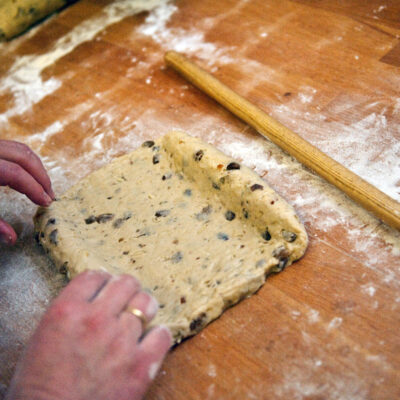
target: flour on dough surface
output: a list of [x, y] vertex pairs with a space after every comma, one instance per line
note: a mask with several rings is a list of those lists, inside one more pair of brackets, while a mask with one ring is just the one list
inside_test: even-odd
[[196, 333], [221, 314], [223, 310], [256, 291], [264, 282], [269, 273], [278, 272], [303, 255], [307, 245], [307, 235], [293, 209], [255, 173], [209, 145], [182, 132], [171, 132], [156, 141], [149, 141], [133, 152], [119, 158], [80, 181], [47, 209], [40, 208], [35, 218], [37, 236], [60, 270], [73, 276], [86, 269], [105, 269], [112, 273], [130, 273], [139, 279], [143, 286], [157, 298], [160, 308], [153, 324], [166, 324], [171, 330], [176, 342]]

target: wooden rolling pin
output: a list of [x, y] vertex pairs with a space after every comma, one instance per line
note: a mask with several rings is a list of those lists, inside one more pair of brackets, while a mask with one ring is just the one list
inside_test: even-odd
[[165, 54], [165, 63], [177, 71], [193, 84], [262, 134], [306, 166], [314, 171], [347, 194], [351, 198], [389, 225], [396, 229], [400, 230], [400, 204], [319, 150], [314, 146], [286, 127], [268, 115], [260, 109], [236, 93], [210, 74], [189, 60], [184, 56], [174, 51], [170, 51]]

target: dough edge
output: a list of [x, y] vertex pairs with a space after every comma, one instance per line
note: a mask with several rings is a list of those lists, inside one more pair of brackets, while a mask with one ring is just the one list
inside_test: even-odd
[[[241, 188], [249, 183], [263, 185], [264, 191], [257, 190], [246, 194], [255, 198], [255, 204], [262, 207], [268, 208], [267, 219], [276, 221], [296, 233], [297, 237], [296, 243], [287, 243], [290, 255], [285, 267], [302, 257], [307, 247], [308, 241], [307, 235], [294, 210], [286, 201], [267, 185], [267, 183], [254, 172], [241, 164], [241, 169], [233, 174], [233, 182], [231, 186], [234, 190]], [[48, 208], [39, 208], [34, 218], [36, 235], [39, 241], [55, 264], [57, 268], [63, 270], [67, 268], [71, 278], [87, 269], [108, 269], [97, 259], [95, 254], [89, 252], [84, 248], [78, 248], [73, 257], [65, 249], [77, 246], [73, 237], [59, 237], [62, 245], [55, 248], [49, 241], [49, 227], [45, 225], [49, 219], [54, 217], [52, 206]], [[237, 283], [225, 297], [220, 296], [219, 301], [215, 301], [197, 309], [198, 321], [194, 323], [196, 329], [189, 329], [181, 324], [177, 323], [169, 325], [174, 337], [174, 341], [178, 343], [184, 338], [195, 334], [213, 320], [219, 317], [225, 309], [256, 292], [264, 283], [267, 276], [274, 272], [280, 272], [275, 268], [276, 260], [267, 264], [264, 269], [260, 269], [259, 274], [249, 279], [243, 278], [243, 282]], [[198, 139], [177, 131], [173, 131], [155, 141], [155, 146], [163, 146], [167, 151], [172, 152], [176, 169], [185, 171], [185, 166], [188, 162], [187, 158], [200, 147], [204, 152], [203, 160], [204, 168], [208, 173], [212, 180], [220, 179], [221, 174], [225, 172], [213, 167], [227, 164], [235, 161], [212, 146], [205, 143]], [[68, 190], [60, 199], [61, 200], [77, 190], [83, 183], [89, 182], [94, 174], [101, 174], [104, 169], [112, 168], [114, 164], [130, 157], [135, 152], [121, 156], [84, 178]], [[190, 173], [190, 168], [186, 166], [186, 173]], [[275, 207], [271, 205], [271, 199], [274, 199]], [[64, 265], [67, 258], [69, 265]], [[196, 173], [191, 177], [196, 179]], [[265, 221], [258, 221], [261, 225]], [[44, 237], [40, 236], [44, 233]]]

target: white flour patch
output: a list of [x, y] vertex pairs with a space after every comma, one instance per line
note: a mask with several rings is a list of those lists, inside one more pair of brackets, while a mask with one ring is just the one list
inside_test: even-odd
[[213, 377], [211, 378], [215, 378], [217, 376], [216, 369], [215, 365], [214, 364], [210, 364], [208, 368], [208, 376]]
[[48, 67], [83, 43], [91, 40], [108, 26], [120, 21], [126, 17], [146, 10], [150, 10], [159, 5], [166, 2], [165, 0], [120, 0], [114, 2], [107, 6], [97, 15], [82, 22], [65, 35], [56, 41], [50, 50], [44, 54], [38, 55], [28, 55], [20, 57], [16, 60], [9, 70], [8, 74], [0, 81], [0, 90], [5, 92], [10, 91], [14, 98], [14, 105], [1, 115], [0, 113], [0, 123], [6, 123], [9, 117], [21, 114], [29, 110], [33, 104], [40, 102], [43, 98], [57, 90], [63, 84], [57, 79], [51, 78], [46, 81], [42, 80], [41, 73]]
[[304, 104], [309, 103], [311, 103], [312, 99], [313, 99], [312, 96], [301, 93], [300, 92], [299, 97], [300, 101]]
[[274, 385], [274, 397], [277, 398], [297, 400], [301, 400], [309, 398], [324, 398], [346, 400], [366, 400], [368, 392], [366, 385], [359, 377], [352, 373], [345, 375], [341, 375], [339, 379], [335, 373], [323, 372], [321, 376], [320, 366], [308, 359], [309, 365], [293, 365], [282, 371], [282, 379], [281, 383]]
[[209, 398], [214, 396], [215, 388], [215, 384], [213, 383], [207, 388], [207, 392], [208, 398]]
[[34, 62], [34, 56], [23, 56], [15, 62], [9, 71], [8, 75], [0, 81], [0, 90], [5, 92], [9, 91], [13, 94], [14, 100], [14, 106], [0, 115], [0, 123], [6, 123], [9, 117], [16, 115], [21, 114], [30, 109], [32, 105], [37, 103], [49, 94], [54, 92], [61, 86], [61, 82], [55, 78], [51, 78], [43, 82], [40, 75], [43, 69]]
[[[0, 320], [5, 321], [13, 321], [18, 314], [19, 323], [24, 327], [23, 331], [24, 339], [27, 339], [31, 328], [36, 325], [35, 319], [35, 315], [40, 315], [48, 304], [48, 299], [50, 296], [50, 289], [37, 267], [28, 256], [29, 255], [22, 253], [14, 255], [18, 264], [25, 266], [23, 270], [16, 268], [11, 272], [9, 270], [7, 275], [2, 277], [0, 291], [2, 294], [1, 302], [6, 301], [8, 307], [2, 307], [2, 313]], [[19, 296], [15, 296], [15, 291], [18, 291]]]
[[315, 310], [316, 309], [311, 309], [307, 314], [308, 320], [310, 324], [312, 324], [316, 323], [320, 320], [319, 311]]
[[327, 329], [330, 330], [338, 328], [342, 323], [343, 321], [344, 320], [340, 317], [334, 317], [329, 323]]
[[367, 294], [371, 297], [375, 296], [376, 290], [375, 286], [371, 283], [370, 283], [366, 285], [363, 285], [361, 288], [363, 292]]
[[[387, 108], [383, 108], [379, 113], [373, 112], [365, 115], [357, 122], [347, 125], [341, 122], [329, 120], [321, 114], [303, 112], [295, 102], [288, 105], [271, 106], [271, 115], [276, 117], [280, 121], [308, 140], [322, 151], [330, 156], [382, 191], [396, 200], [400, 200], [400, 138], [395, 119], [389, 124], [386, 117]], [[350, 108], [351, 104], [342, 103], [336, 111], [340, 112]], [[304, 104], [304, 94], [300, 99], [300, 104]]]
[[221, 151], [230, 155], [234, 158], [242, 160], [246, 165], [246, 166], [255, 170], [260, 175], [269, 170], [274, 169], [278, 171], [286, 168], [284, 164], [277, 163], [275, 159], [267, 157], [265, 149], [263, 145], [259, 145], [264, 140], [260, 138], [256, 138], [250, 142], [245, 141], [223, 142], [218, 146]]
[[383, 282], [388, 283], [390, 283], [395, 278], [395, 274], [394, 272], [389, 270], [390, 271], [386, 271], [386, 274], [383, 280]]
[[41, 148], [48, 139], [56, 133], [61, 132], [64, 126], [60, 121], [56, 121], [45, 129], [44, 131], [37, 133], [34, 134], [28, 137], [25, 141], [28, 145], [40, 151]]
[[376, 14], [381, 12], [387, 8], [387, 5], [380, 5], [378, 8], [373, 10], [373, 13]]
[[166, 50], [173, 50], [184, 53], [188, 55], [195, 55], [204, 59], [210, 66], [216, 62], [219, 64], [227, 64], [233, 62], [233, 58], [228, 55], [228, 49], [211, 43], [204, 40], [204, 33], [196, 29], [188, 30], [180, 28], [172, 28], [167, 25], [172, 16], [179, 8], [172, 3], [166, 3], [154, 9], [147, 17], [144, 24], [138, 28], [138, 32], [153, 39], [157, 43], [161, 45]]
[[291, 314], [292, 319], [297, 320], [300, 315], [301, 317], [301, 312], [297, 310], [293, 310], [290, 312]]

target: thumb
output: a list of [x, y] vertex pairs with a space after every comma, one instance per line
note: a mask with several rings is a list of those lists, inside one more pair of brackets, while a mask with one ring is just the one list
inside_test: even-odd
[[16, 243], [17, 237], [16, 233], [10, 225], [4, 221], [0, 219], [0, 243], [5, 243], [3, 244], [12, 245]]

